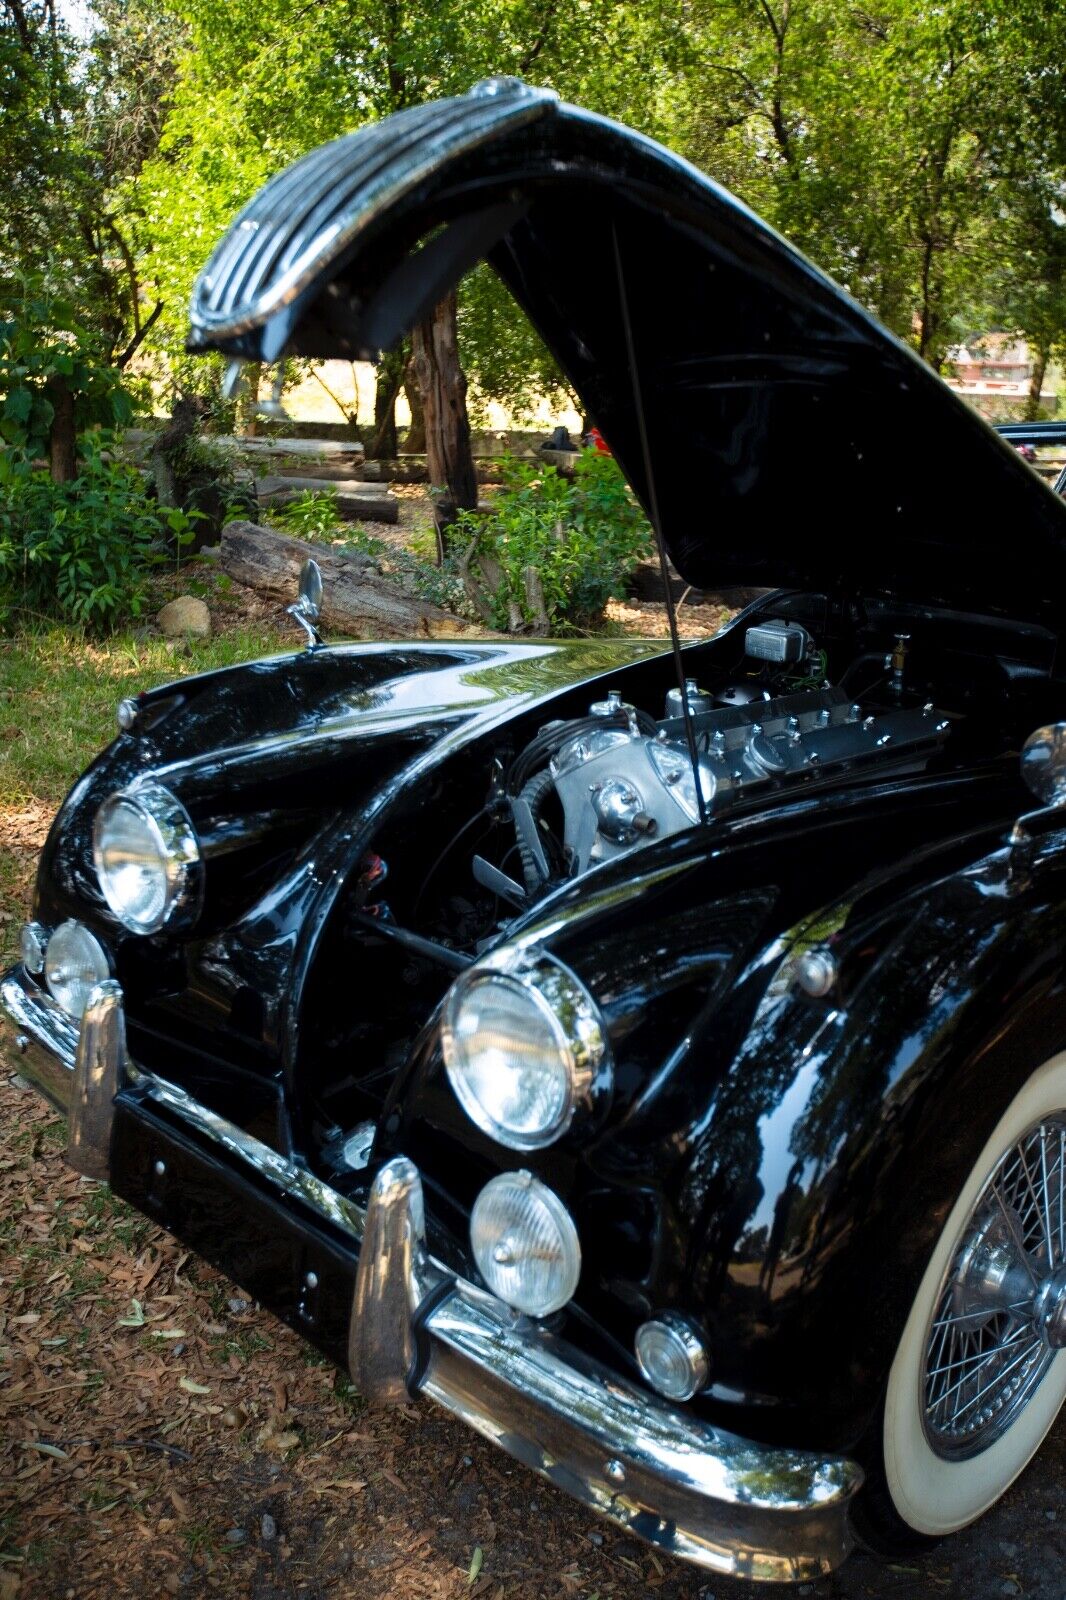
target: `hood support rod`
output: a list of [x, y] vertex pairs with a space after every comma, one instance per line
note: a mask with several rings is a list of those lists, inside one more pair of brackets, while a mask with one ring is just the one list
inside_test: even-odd
[[612, 239], [618, 292], [631, 380], [635, 413], [638, 425], [647, 487], [649, 515], [657, 550], [686, 736], [694, 780], [696, 800], [700, 822], [705, 826], [709, 819], [702, 787], [695, 732], [686, 685], [685, 671], [670, 580], [668, 559], [662, 534], [657, 495], [633, 333], [616, 225], [612, 221]]

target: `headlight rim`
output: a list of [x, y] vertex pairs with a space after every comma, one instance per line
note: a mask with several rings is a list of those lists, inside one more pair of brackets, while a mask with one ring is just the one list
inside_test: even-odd
[[[568, 1133], [601, 1118], [613, 1092], [613, 1058], [606, 1024], [596, 1001], [582, 980], [552, 952], [537, 948], [509, 946], [490, 953], [457, 978], [445, 997], [441, 1013], [440, 1036], [446, 1075], [459, 1104], [474, 1124], [497, 1144], [520, 1153], [534, 1152], [555, 1144]], [[534, 1135], [515, 1133], [496, 1122], [469, 1088], [457, 1065], [459, 1012], [464, 1001], [478, 985], [504, 981], [528, 995], [550, 1028], [567, 1070], [568, 1092], [561, 1114], [548, 1126]]]
[[[110, 913], [125, 930], [133, 935], [148, 937], [169, 926], [187, 925], [195, 920], [201, 910], [203, 895], [203, 863], [196, 831], [182, 802], [164, 785], [154, 780], [144, 780], [112, 792], [101, 803], [94, 817], [92, 855], [99, 887]], [[109, 817], [121, 805], [131, 806], [140, 812], [158, 849], [165, 876], [165, 895], [161, 912], [149, 922], [133, 919], [116, 905], [108, 890], [104, 867], [102, 833]]]

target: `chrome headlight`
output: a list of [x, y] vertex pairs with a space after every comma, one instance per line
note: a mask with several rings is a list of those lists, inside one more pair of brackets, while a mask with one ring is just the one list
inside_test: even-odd
[[159, 784], [146, 784], [111, 795], [101, 806], [94, 824], [93, 856], [100, 887], [112, 912], [127, 929], [138, 934], [149, 934], [161, 928], [179, 908], [194, 911], [200, 898], [202, 867], [198, 843], [190, 819], [179, 801]]
[[53, 998], [72, 1017], [81, 1019], [93, 987], [110, 977], [110, 966], [106, 953], [92, 933], [77, 921], [69, 920], [57, 927], [48, 940], [45, 952], [44, 971], [46, 985]]
[[580, 1110], [588, 1110], [610, 1090], [612, 1076], [606, 1032], [598, 1008], [580, 981], [561, 963], [547, 954], [509, 949], [495, 953], [460, 977], [446, 997], [442, 1019], [442, 1049], [448, 1077], [459, 1101], [471, 1119], [497, 1142], [520, 1151], [549, 1145], [564, 1133]]
[[576, 1291], [581, 1269], [581, 1253], [576, 1227], [564, 1204], [553, 1191], [526, 1171], [501, 1174], [487, 1183], [475, 1202], [471, 1216], [471, 1246], [478, 1268], [491, 1291], [508, 1305], [531, 1316], [546, 1316], [566, 1305]]

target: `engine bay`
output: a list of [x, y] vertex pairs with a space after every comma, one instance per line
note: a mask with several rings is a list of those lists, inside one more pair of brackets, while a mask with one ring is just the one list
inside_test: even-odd
[[494, 942], [513, 918], [589, 871], [703, 824], [711, 827], [741, 806], [760, 809], [804, 788], [827, 788], [861, 775], [921, 773], [958, 728], [958, 713], [937, 708], [926, 670], [912, 671], [909, 635], [892, 633], [881, 648], [847, 653], [833, 682], [828, 673], [830, 654], [804, 625], [772, 618], [749, 625], [731, 671], [678, 684], [673, 674], [629, 674], [622, 689], [606, 683], [596, 699], [568, 702], [568, 715], [536, 724], [487, 747], [481, 804], [450, 812], [442, 849], [406, 891], [387, 870], [410, 859], [390, 838], [381, 838], [381, 854], [368, 857], [358, 893], [361, 922], [376, 918], [383, 936], [413, 946], [428, 936], [443, 960], [442, 948], [475, 956]]
[[884, 660], [885, 680], [877, 704], [852, 698], [843, 685], [828, 683], [824, 655], [798, 624], [772, 621], [747, 629], [744, 652], [750, 662], [764, 664], [755, 676], [710, 691], [691, 678], [667, 691], [660, 715], [626, 702], [617, 689], [589, 705], [585, 717], [547, 723], [509, 765], [494, 805], [510, 813], [521, 877], [510, 877], [480, 856], [473, 859], [474, 878], [514, 904], [530, 903], [555, 886], [617, 856], [627, 854], [703, 822], [711, 822], [740, 801], [789, 786], [825, 779], [845, 770], [876, 765], [919, 769], [947, 738], [951, 722], [930, 703], [907, 704], [905, 637]]

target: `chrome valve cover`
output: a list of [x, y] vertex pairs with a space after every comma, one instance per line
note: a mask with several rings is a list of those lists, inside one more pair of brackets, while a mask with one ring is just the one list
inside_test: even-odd
[[[814, 780], [829, 772], [877, 762], [888, 764], [923, 762], [947, 737], [949, 722], [932, 707], [888, 709], [869, 716], [839, 688], [801, 691], [765, 701], [693, 711], [702, 790], [708, 813], [713, 817], [750, 791]], [[693, 825], [698, 819], [695, 786], [682, 717], [663, 720], [654, 739], [633, 726], [612, 725], [577, 737], [561, 747], [550, 767], [565, 818], [564, 839], [575, 872]]]

